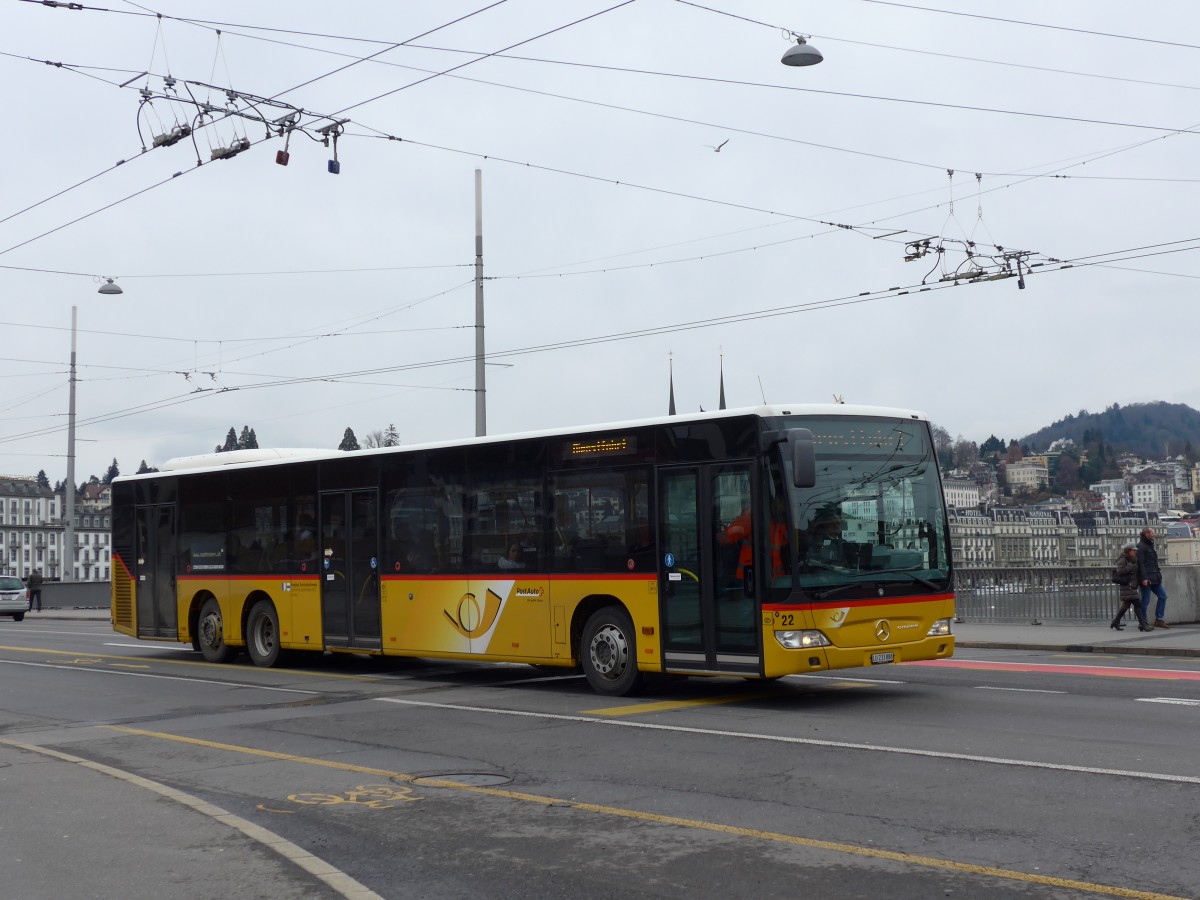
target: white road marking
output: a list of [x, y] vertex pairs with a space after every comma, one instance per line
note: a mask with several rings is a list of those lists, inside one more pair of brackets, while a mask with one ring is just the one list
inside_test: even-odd
[[1067, 694], [1067, 691], [1051, 690], [1029, 689], [1002, 687], [983, 685], [977, 685], [974, 689], [1032, 693], [1059, 694]]
[[269, 691], [316, 695], [321, 692], [307, 690], [257, 685], [245, 683], [146, 673], [142, 673], [100, 668], [9, 660], [0, 660], [0, 664], [4, 664], [78, 671], [121, 676], [148, 678], [210, 684], [231, 687]]
[[1136, 698], [1137, 702], [1145, 702], [1195, 706], [1200, 706], [1200, 700], [1194, 699], [1159, 697], [1161, 698]]
[[752, 740], [789, 744], [812, 746], [984, 763], [1018, 767], [1073, 772], [1177, 783], [1200, 784], [1200, 776], [1173, 775], [1094, 767], [929, 750], [754, 733], [730, 731], [624, 720], [491, 708], [384, 697], [376, 697], [375, 701], [408, 706], [559, 721], [565, 721], [609, 726]]

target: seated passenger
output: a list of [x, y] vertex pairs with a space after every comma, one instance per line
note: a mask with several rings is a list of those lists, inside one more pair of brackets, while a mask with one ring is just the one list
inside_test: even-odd
[[497, 564], [499, 569], [504, 570], [525, 569], [525, 564], [523, 558], [523, 552], [520, 543], [513, 543], [508, 549], [506, 555], [500, 558]]

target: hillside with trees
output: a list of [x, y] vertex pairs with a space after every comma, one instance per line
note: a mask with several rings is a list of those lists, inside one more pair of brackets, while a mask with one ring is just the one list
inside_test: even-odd
[[1195, 459], [1196, 448], [1200, 448], [1200, 412], [1184, 404], [1173, 404], [1159, 401], [1121, 406], [1115, 403], [1099, 414], [1081, 410], [1021, 439], [1020, 446], [1043, 450], [1057, 440], [1070, 439], [1079, 447], [1101, 444], [1120, 451], [1127, 450], [1145, 459], [1162, 459], [1179, 456]]

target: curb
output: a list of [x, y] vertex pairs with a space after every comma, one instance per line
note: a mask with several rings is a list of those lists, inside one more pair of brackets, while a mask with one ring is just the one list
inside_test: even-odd
[[1086, 653], [1101, 653], [1131, 655], [1200, 658], [1200, 649], [1159, 647], [1160, 648], [1140, 647], [1128, 647], [1100, 644], [1047, 644], [1022, 642], [984, 641], [966, 641], [958, 640], [955, 647], [975, 649], [1028, 650]]

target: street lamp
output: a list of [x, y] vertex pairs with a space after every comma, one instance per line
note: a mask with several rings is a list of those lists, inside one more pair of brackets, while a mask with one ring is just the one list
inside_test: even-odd
[[823, 55], [815, 47], [807, 43], [805, 36], [794, 34], [790, 35], [795, 38], [797, 42], [795, 46], [790, 47], [782, 56], [781, 62], [786, 65], [796, 67], [804, 67], [814, 65], [823, 61]]
[[98, 293], [106, 295], [118, 295], [123, 293], [122, 288], [116, 284], [113, 277], [107, 277], [104, 284], [98, 289]]

